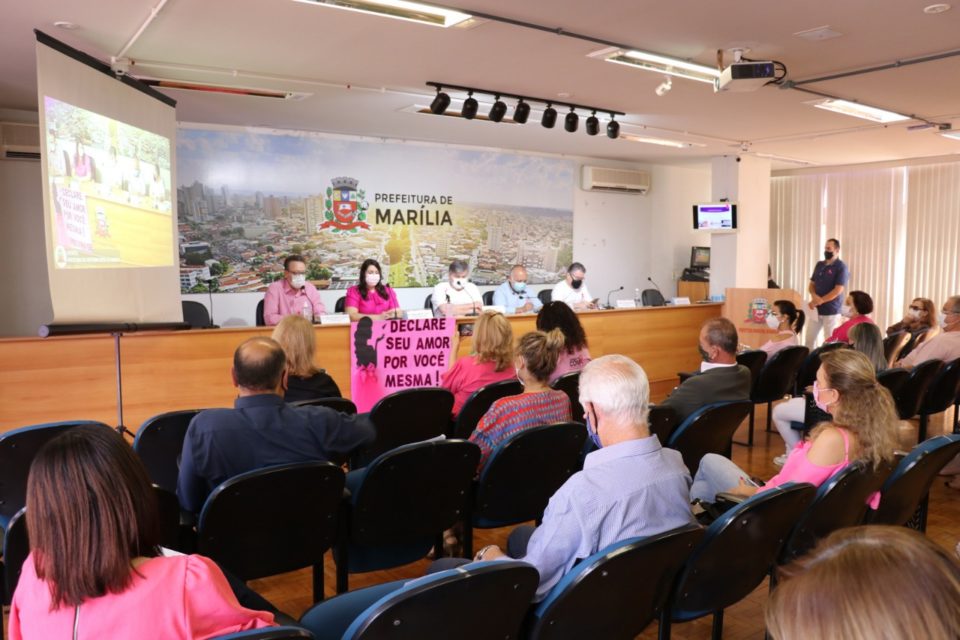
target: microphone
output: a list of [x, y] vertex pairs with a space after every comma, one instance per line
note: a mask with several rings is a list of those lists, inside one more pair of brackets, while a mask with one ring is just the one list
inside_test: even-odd
[[[464, 283], [464, 290], [467, 294], [470, 299], [471, 299], [472, 305], [471, 311], [465, 315], [472, 316], [478, 316], [479, 314], [476, 307], [477, 301], [473, 299], [472, 295], [470, 294], [469, 290], [466, 286], [469, 282]], [[480, 303], [482, 307], [482, 298]]]
[[608, 293], [607, 300], [606, 309], [612, 309], [613, 307], [610, 303], [610, 296], [615, 292], [622, 291], [625, 287], [622, 285], [612, 290]]
[[665, 300], [662, 291], [658, 285], [654, 282], [650, 276], [648, 276], [647, 279], [656, 289], [661, 296], [661, 298]]

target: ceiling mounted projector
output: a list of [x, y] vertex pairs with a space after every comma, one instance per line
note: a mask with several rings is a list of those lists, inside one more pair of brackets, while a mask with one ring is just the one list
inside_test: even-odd
[[775, 78], [775, 64], [771, 61], [747, 62], [734, 62], [723, 70], [715, 82], [715, 91], [744, 92], [755, 91]]

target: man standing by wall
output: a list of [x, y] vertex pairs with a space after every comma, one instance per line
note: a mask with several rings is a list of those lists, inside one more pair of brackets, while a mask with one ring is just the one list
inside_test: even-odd
[[831, 238], [826, 243], [824, 249], [824, 260], [817, 262], [808, 286], [811, 300], [808, 304], [809, 309], [817, 311], [817, 316], [810, 316], [806, 341], [806, 346], [812, 350], [820, 342], [832, 333], [840, 323], [841, 318], [840, 313], [844, 297], [843, 293], [850, 277], [846, 264], [839, 259], [840, 245], [839, 240]]

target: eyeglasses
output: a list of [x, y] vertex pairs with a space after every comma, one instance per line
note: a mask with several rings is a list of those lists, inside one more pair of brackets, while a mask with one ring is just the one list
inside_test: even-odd
[[912, 305], [908, 307], [910, 308], [908, 309], [915, 311], [921, 311], [923, 310], [922, 307]]

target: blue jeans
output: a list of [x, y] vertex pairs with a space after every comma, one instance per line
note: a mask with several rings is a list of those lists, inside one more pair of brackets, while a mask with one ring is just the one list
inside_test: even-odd
[[740, 478], [744, 480], [751, 485], [755, 485], [748, 475], [729, 459], [721, 455], [709, 453], [703, 457], [694, 478], [690, 493], [691, 500], [698, 499], [705, 502], [715, 502], [717, 493], [727, 491], [738, 486]]

